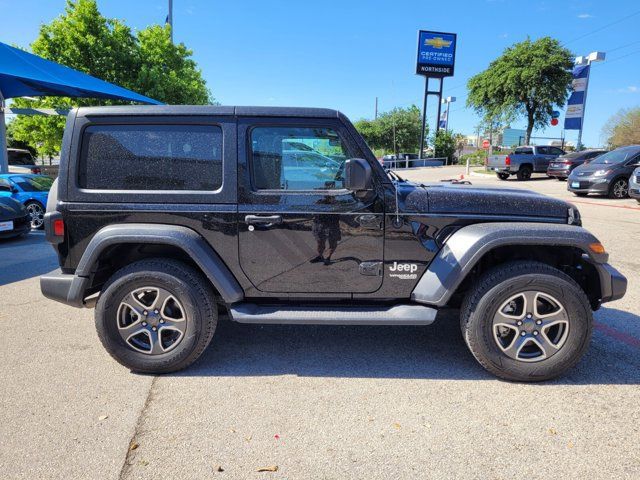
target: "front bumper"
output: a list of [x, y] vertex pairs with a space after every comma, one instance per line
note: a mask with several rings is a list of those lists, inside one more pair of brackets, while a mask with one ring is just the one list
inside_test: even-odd
[[569, 176], [567, 186], [568, 191], [580, 193], [608, 194], [609, 190], [609, 179], [605, 178], [583, 177], [577, 177]]
[[631, 198], [640, 199], [640, 175], [633, 175], [630, 177], [629, 184], [629, 195]]
[[11, 230], [0, 231], [0, 238], [10, 238], [18, 236], [24, 234], [28, 233], [31, 229], [30, 217], [27, 214], [26, 216], [17, 218], [13, 220], [14, 224], [14, 228]]
[[621, 298], [625, 295], [627, 287], [627, 279], [613, 267], [607, 263], [602, 264], [596, 264], [595, 266], [598, 272], [600, 278], [601, 296], [601, 302], [603, 303], [613, 301]]
[[84, 294], [89, 279], [85, 277], [81, 277], [73, 274], [65, 274], [59, 269], [51, 273], [40, 277], [40, 285], [42, 294], [47, 298], [75, 307], [84, 307]]

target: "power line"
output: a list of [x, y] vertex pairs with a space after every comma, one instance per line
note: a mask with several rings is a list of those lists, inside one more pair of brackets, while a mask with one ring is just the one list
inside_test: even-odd
[[633, 55], [640, 53], [640, 50], [635, 50], [624, 55], [617, 57], [613, 59], [609, 60], [606, 61], [606, 65], [608, 65], [612, 63], [630, 56]]
[[622, 46], [616, 47], [612, 49], [607, 49], [605, 50], [608, 54], [609, 53], [623, 49], [633, 45], [639, 44], [640, 43], [640, 39], [639, 41], [632, 42]]
[[569, 44], [586, 37], [592, 35], [612, 26], [622, 22], [630, 18], [640, 14], [640, 10], [630, 14], [622, 18], [605, 25], [596, 29], [586, 33], [567, 42], [564, 42], [563, 45]]

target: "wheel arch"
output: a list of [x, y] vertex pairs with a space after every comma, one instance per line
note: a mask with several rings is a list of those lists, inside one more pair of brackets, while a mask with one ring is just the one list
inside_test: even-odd
[[114, 271], [133, 261], [145, 258], [168, 257], [180, 260], [199, 270], [210, 282], [225, 303], [234, 303], [243, 299], [244, 292], [234, 276], [224, 262], [214, 250], [197, 232], [182, 226], [159, 224], [120, 224], [105, 227], [98, 231], [90, 241], [75, 271], [76, 278], [80, 278], [82, 285], [78, 285], [76, 294], [84, 297], [96, 293]]
[[489, 269], [506, 262], [520, 260], [535, 260], [555, 267], [570, 275], [583, 289], [588, 296], [594, 309], [598, 307], [606, 292], [598, 265], [606, 263], [609, 254], [595, 254], [589, 248], [589, 244], [599, 242], [594, 236], [581, 227], [556, 224], [528, 223], [486, 223], [467, 226], [454, 233], [431, 263], [414, 289], [411, 296], [414, 301], [440, 307], [457, 306], [465, 293], [479, 276]]

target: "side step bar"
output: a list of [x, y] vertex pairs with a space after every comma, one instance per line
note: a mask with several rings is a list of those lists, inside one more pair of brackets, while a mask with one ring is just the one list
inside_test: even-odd
[[239, 303], [229, 307], [230, 315], [233, 321], [241, 323], [264, 324], [317, 324], [340, 325], [429, 325], [435, 321], [437, 309], [421, 305], [401, 305], [376, 307], [360, 306], [291, 306], [261, 305], [249, 303]]

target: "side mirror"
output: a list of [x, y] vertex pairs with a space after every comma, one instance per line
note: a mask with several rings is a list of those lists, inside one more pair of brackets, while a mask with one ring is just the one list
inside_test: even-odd
[[364, 191], [372, 189], [372, 169], [366, 160], [354, 158], [356, 159], [350, 159], [345, 162], [344, 187], [352, 191]]

